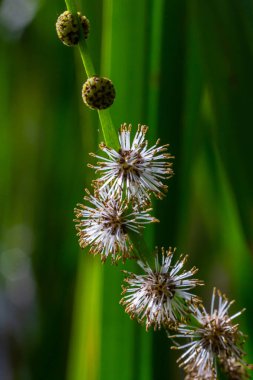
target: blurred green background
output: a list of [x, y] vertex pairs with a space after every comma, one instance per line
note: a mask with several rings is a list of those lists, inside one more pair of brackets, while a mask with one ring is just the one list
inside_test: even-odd
[[[178, 354], [169, 350], [170, 343], [163, 332], [149, 333], [128, 318], [119, 304], [122, 280], [121, 265], [117, 268], [108, 263], [102, 266], [98, 257], [94, 258], [79, 250], [73, 222], [73, 208], [82, 199], [84, 187], [89, 186], [93, 173], [85, 164], [91, 160], [87, 153], [96, 150], [101, 137], [97, 114], [85, 108], [81, 99], [81, 87], [86, 78], [77, 49], [67, 48], [56, 39], [55, 20], [65, 8], [64, 1], [4, 0], [0, 4], [1, 55], [0, 64], [0, 208], [0, 380], [115, 380], [135, 380], [180, 379], [184, 378], [174, 363]], [[98, 74], [109, 76], [116, 86], [117, 98], [111, 110], [113, 121], [117, 127], [123, 122], [150, 125], [149, 138], [152, 143], [160, 136], [162, 143], [171, 143], [170, 151], [175, 157], [175, 176], [171, 179], [168, 198], [155, 204], [155, 214], [162, 222], [154, 228], [147, 228], [146, 236], [151, 250], [155, 245], [176, 246], [179, 252], [190, 253], [190, 264], [200, 267], [199, 277], [207, 282], [201, 293], [208, 306], [213, 284], [237, 301], [234, 311], [244, 306], [248, 309], [241, 319], [241, 329], [249, 335], [247, 346], [248, 360], [253, 362], [253, 264], [252, 260], [253, 226], [253, 159], [253, 0], [105, 0], [89, 1], [81, 0], [78, 7], [90, 18], [91, 30], [88, 44]], [[128, 262], [127, 269], [134, 267]]]

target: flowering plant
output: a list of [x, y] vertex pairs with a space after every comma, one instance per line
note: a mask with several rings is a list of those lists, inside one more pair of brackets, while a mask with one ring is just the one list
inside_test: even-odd
[[150, 146], [145, 137], [149, 127], [140, 124], [131, 139], [132, 125], [123, 122], [117, 134], [113, 126], [108, 109], [113, 103], [116, 95], [114, 85], [110, 79], [95, 75], [85, 40], [88, 36], [89, 20], [77, 11], [73, 2], [69, 0], [66, 4], [68, 9], [57, 21], [57, 33], [61, 40], [68, 46], [79, 44], [80, 52], [88, 78], [83, 86], [82, 95], [85, 105], [98, 112], [105, 141], [99, 145], [101, 154], [91, 153], [91, 156], [100, 161], [88, 165], [96, 174], [90, 190], [86, 189], [85, 204], [79, 204], [75, 210], [77, 231], [81, 248], [89, 245], [90, 253], [100, 256], [103, 263], [110, 257], [114, 265], [121, 259], [124, 263], [129, 259], [136, 260], [144, 273], [140, 274], [124, 271], [126, 277], [121, 302], [130, 317], [145, 325], [147, 330], [151, 327], [158, 329], [164, 328], [169, 338], [175, 340], [183, 337], [189, 340], [181, 346], [176, 342], [174, 349], [186, 349], [178, 360], [179, 366], [185, 370], [185, 379], [218, 379], [218, 367], [232, 379], [248, 379], [248, 369], [252, 367], [244, 361], [243, 344], [246, 337], [232, 321], [242, 313], [242, 310], [230, 317], [228, 311], [232, 303], [218, 291], [218, 306], [216, 306], [216, 290], [213, 291], [210, 313], [206, 311], [199, 296], [191, 292], [196, 286], [204, 285], [202, 281], [194, 278], [198, 268], [184, 269], [187, 257], [182, 255], [175, 259], [175, 249], [156, 249], [154, 268], [149, 262], [150, 258], [141, 243], [137, 245], [136, 238], [141, 242], [143, 225], [159, 221], [150, 214], [153, 196], [162, 200], [168, 187], [164, 182], [173, 176], [172, 163], [173, 156], [167, 152], [168, 144], [160, 146], [160, 140]]

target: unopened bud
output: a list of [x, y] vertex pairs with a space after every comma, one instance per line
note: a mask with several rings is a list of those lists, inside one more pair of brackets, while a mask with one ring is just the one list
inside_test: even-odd
[[99, 109], [97, 110], [105, 109], [109, 107], [113, 104], [115, 97], [115, 89], [112, 81], [104, 77], [100, 77], [94, 76], [87, 79], [83, 86], [82, 91], [82, 95], [84, 103], [91, 109]]
[[83, 34], [85, 39], [88, 37], [89, 31], [89, 20], [78, 12], [76, 16], [72, 14], [68, 11], [64, 11], [58, 18], [56, 24], [56, 28], [57, 34], [59, 38], [65, 45], [70, 46], [76, 45], [79, 42], [81, 33], [80, 32], [80, 24], [83, 30]]

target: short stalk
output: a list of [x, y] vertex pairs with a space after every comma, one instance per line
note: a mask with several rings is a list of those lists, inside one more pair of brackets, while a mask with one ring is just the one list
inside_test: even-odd
[[102, 129], [103, 134], [105, 141], [106, 144], [117, 151], [119, 150], [119, 142], [118, 137], [112, 124], [111, 116], [110, 115], [110, 111], [107, 109], [103, 110], [98, 110], [98, 113]]
[[142, 262], [146, 262], [147, 261], [147, 257], [150, 257], [150, 251], [142, 234], [138, 234], [134, 232], [130, 232], [129, 234], [131, 241], [134, 245], [134, 250], [138, 257], [138, 259], [142, 261]]
[[77, 12], [77, 10], [75, 2], [71, 0], [65, 0], [65, 1], [68, 11], [72, 13], [72, 14], [76, 14]]

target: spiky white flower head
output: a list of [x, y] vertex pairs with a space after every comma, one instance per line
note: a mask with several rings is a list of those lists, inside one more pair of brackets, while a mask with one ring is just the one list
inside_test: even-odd
[[114, 263], [121, 258], [124, 260], [130, 257], [132, 246], [129, 236], [129, 232], [139, 233], [145, 224], [159, 221], [149, 214], [150, 209], [140, 211], [132, 209], [126, 200], [123, 201], [116, 196], [109, 195], [107, 187], [100, 191], [96, 188], [93, 196], [86, 188], [86, 195], [83, 199], [91, 205], [78, 204], [78, 208], [75, 209], [75, 214], [78, 219], [76, 220], [80, 246], [83, 248], [89, 245], [91, 254], [100, 254], [103, 262], [110, 255]]
[[[190, 338], [190, 342], [180, 346], [171, 347], [175, 349], [186, 349], [178, 360], [179, 365], [183, 367], [189, 377], [193, 372], [196, 379], [202, 379], [206, 376], [210, 375], [210, 371], [212, 371], [212, 377], [209, 379], [216, 379], [217, 373], [217, 362], [222, 362], [223, 367], [231, 361], [231, 357], [246, 369], [247, 364], [243, 360], [244, 353], [242, 347], [244, 342], [245, 336], [239, 329], [239, 325], [233, 323], [233, 320], [240, 315], [244, 310], [238, 312], [230, 317], [227, 312], [234, 301], [229, 302], [227, 298], [214, 288], [211, 303], [210, 313], [207, 312], [203, 305], [197, 307], [191, 306], [192, 311], [196, 320], [197, 326], [185, 325], [179, 325], [177, 334], [169, 337], [174, 338], [181, 337]], [[230, 370], [228, 364], [226, 369]], [[232, 373], [232, 364], [230, 368]], [[216, 296], [218, 293], [218, 301]]]
[[133, 273], [125, 272], [128, 276], [125, 280], [127, 286], [123, 287], [123, 292], [124, 296], [120, 302], [124, 305], [127, 313], [129, 313], [131, 318], [135, 318], [140, 322], [145, 321], [147, 330], [151, 325], [155, 329], [163, 327], [175, 327], [179, 321], [185, 320], [188, 314], [188, 304], [194, 304], [200, 301], [196, 296], [188, 291], [198, 285], [203, 285], [202, 281], [190, 278], [197, 272], [196, 266], [189, 270], [182, 270], [188, 256], [182, 256], [172, 265], [172, 260], [175, 250], [170, 249], [166, 251], [162, 247], [161, 251], [162, 253], [161, 264], [159, 260], [158, 248], [156, 249], [155, 256], [155, 267], [153, 270], [147, 262], [138, 261], [138, 263], [145, 273], [141, 275], [137, 275]]
[[172, 163], [167, 161], [173, 158], [170, 154], [166, 153], [168, 145], [158, 146], [159, 139], [153, 147], [148, 148], [148, 143], [145, 138], [148, 127], [140, 124], [131, 144], [131, 125], [122, 124], [119, 133], [119, 137], [120, 149], [117, 151], [107, 146], [103, 143], [100, 144], [100, 149], [106, 153], [107, 157], [103, 157], [99, 155], [91, 153], [92, 156], [102, 160], [95, 165], [88, 165], [103, 174], [99, 179], [105, 187], [110, 183], [110, 190], [111, 194], [116, 194], [120, 195], [125, 194], [128, 200], [135, 199], [138, 204], [142, 204], [150, 200], [150, 193], [154, 194], [159, 198], [163, 197], [163, 192], [167, 191], [167, 186], [163, 184], [162, 180], [169, 178], [173, 175]]

